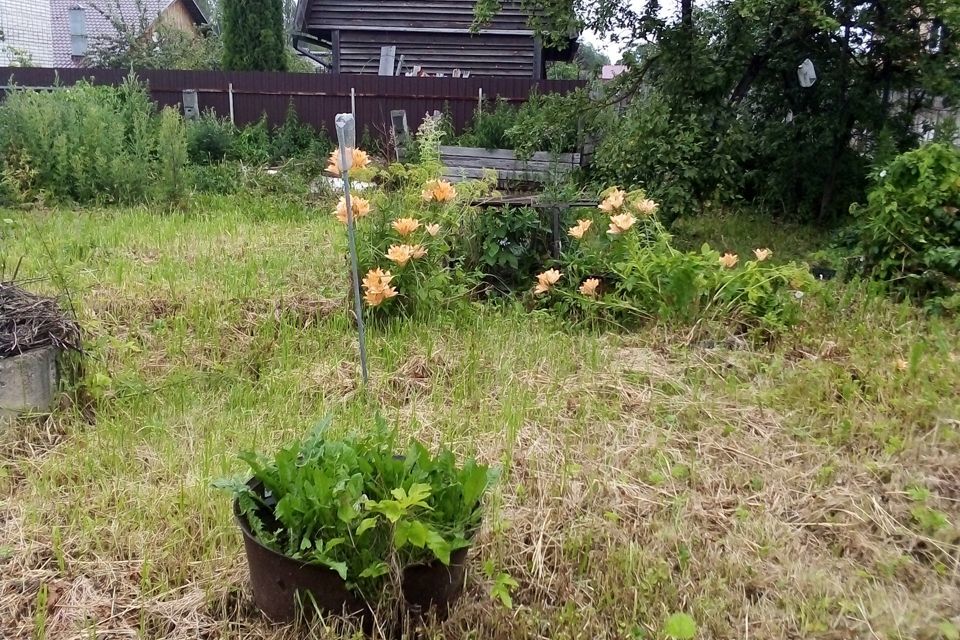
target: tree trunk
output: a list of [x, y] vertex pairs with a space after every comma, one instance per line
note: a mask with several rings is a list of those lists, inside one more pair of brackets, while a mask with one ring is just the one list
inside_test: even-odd
[[[828, 212], [832, 204], [836, 188], [837, 175], [839, 170], [840, 159], [849, 148], [852, 128], [855, 120], [853, 115], [848, 108], [849, 72], [849, 60], [845, 54], [841, 57], [840, 72], [840, 84], [839, 103], [841, 107], [840, 115], [841, 123], [835, 133], [833, 147], [831, 153], [830, 168], [822, 190], [818, 216], [820, 221], [826, 220]], [[844, 31], [844, 51], [849, 50], [850, 32], [850, 26], [845, 26]], [[847, 11], [844, 16], [844, 23], [849, 25], [849, 16]]]
[[767, 54], [754, 54], [751, 58], [742, 76], [731, 94], [730, 103], [735, 104], [741, 101], [747, 94], [752, 84], [764, 67], [768, 58]]
[[688, 36], [692, 35], [693, 27], [693, 0], [681, 0], [680, 7], [681, 5], [681, 25]]

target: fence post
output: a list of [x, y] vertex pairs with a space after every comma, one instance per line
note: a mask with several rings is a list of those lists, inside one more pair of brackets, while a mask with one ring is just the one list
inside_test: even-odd
[[477, 112], [480, 113], [482, 112], [483, 92], [482, 86], [478, 92], [478, 107]]
[[351, 114], [356, 121], [356, 113], [355, 92], [355, 88], [351, 87], [350, 95], [351, 99]]
[[235, 125], [234, 97], [233, 83], [232, 82], [228, 84], [229, 104], [230, 119], [232, 124]]

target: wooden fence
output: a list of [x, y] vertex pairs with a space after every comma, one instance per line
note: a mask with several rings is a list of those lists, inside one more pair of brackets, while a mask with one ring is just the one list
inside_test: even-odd
[[[281, 124], [291, 101], [301, 120], [317, 128], [324, 127], [332, 133], [335, 114], [350, 111], [353, 103], [360, 133], [366, 128], [375, 136], [390, 130], [390, 110], [405, 110], [411, 131], [419, 126], [425, 113], [437, 110], [450, 112], [456, 131], [461, 131], [472, 117], [481, 97], [487, 107], [497, 98], [518, 104], [526, 101], [531, 93], [567, 93], [584, 85], [579, 81], [556, 81], [501, 77], [451, 78], [388, 77], [354, 74], [306, 74], [247, 72], [140, 70], [135, 74], [147, 84], [154, 100], [161, 105], [182, 107], [184, 90], [196, 90], [200, 110], [211, 109], [224, 118], [232, 116], [238, 125], [255, 122], [265, 115], [271, 125]], [[96, 69], [0, 68], [1, 86], [9, 92], [12, 86], [42, 88], [71, 85], [82, 79], [98, 84], [117, 85], [130, 73], [122, 70]]]

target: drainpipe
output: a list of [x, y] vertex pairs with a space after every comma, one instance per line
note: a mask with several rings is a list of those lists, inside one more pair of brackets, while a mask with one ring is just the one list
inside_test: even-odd
[[300, 34], [294, 34], [292, 37], [292, 44], [294, 49], [298, 52], [314, 61], [329, 71], [330, 69], [330, 64], [326, 62], [308, 49], [304, 48], [301, 48], [300, 44], [305, 38]]

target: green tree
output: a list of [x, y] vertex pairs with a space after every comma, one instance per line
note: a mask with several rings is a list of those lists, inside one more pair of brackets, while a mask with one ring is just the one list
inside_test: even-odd
[[199, 34], [193, 34], [165, 24], [160, 24], [147, 35], [139, 31], [137, 26], [118, 22], [112, 32], [96, 40], [92, 47], [88, 58], [93, 66], [111, 68], [212, 70], [220, 68], [222, 57], [222, 40], [214, 33], [209, 31]]
[[611, 63], [610, 58], [605, 54], [586, 42], [580, 42], [576, 56], [576, 63], [588, 76], [593, 77], [599, 76], [603, 66]]
[[[917, 144], [921, 132], [917, 123], [935, 100], [949, 102], [960, 97], [960, 4], [954, 0], [755, 0], [677, 1], [672, 16], [666, 15], [659, 1], [603, 0], [523, 0], [539, 9], [531, 23], [545, 42], [564, 40], [572, 28], [625, 37], [640, 55], [625, 55], [630, 71], [613, 84], [607, 105], [632, 99], [631, 109], [639, 118], [648, 104], [670, 118], [663, 135], [685, 141], [686, 147], [651, 143], [679, 158], [680, 174], [662, 171], [655, 156], [634, 174], [617, 164], [618, 178], [642, 184], [676, 179], [678, 194], [685, 184], [700, 202], [716, 198], [719, 191], [737, 190], [736, 196], [776, 209], [822, 220], [846, 213], [849, 203], [862, 199], [869, 167]], [[797, 68], [806, 58], [812, 61], [818, 78], [812, 86], [801, 86]], [[615, 120], [607, 137], [623, 141], [635, 126], [623, 118]]]
[[157, 6], [138, 0], [130, 10], [124, 10], [120, 0], [97, 0], [87, 3], [88, 8], [97, 13], [111, 26], [93, 39], [86, 59], [90, 66], [110, 68], [181, 69], [217, 69], [222, 56], [219, 39], [207, 25], [200, 26], [196, 31], [174, 25], [161, 17]]
[[286, 50], [283, 5], [282, 0], [222, 0], [221, 5], [224, 48], [223, 67], [228, 70], [245, 70], [286, 71], [288, 62]]
[[562, 80], [574, 80], [582, 78], [595, 78], [599, 76], [604, 65], [610, 64], [609, 57], [586, 42], [580, 42], [573, 62], [554, 62], [547, 67], [547, 79]]

